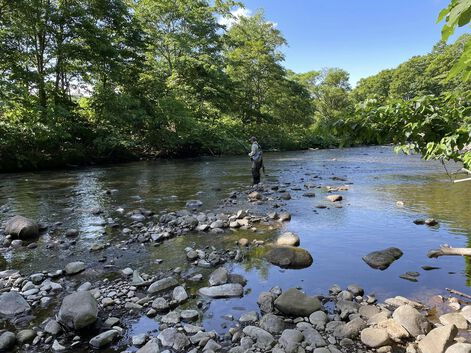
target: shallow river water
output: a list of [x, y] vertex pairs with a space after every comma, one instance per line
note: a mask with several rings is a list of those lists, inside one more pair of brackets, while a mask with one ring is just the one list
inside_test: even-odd
[[[258, 309], [256, 302], [259, 293], [276, 285], [283, 288], [298, 287], [311, 294], [325, 293], [334, 282], [344, 287], [351, 283], [357, 283], [381, 299], [396, 294], [420, 299], [433, 294], [444, 293], [447, 287], [471, 294], [471, 262], [461, 257], [426, 258], [427, 251], [446, 243], [455, 247], [471, 246], [471, 182], [452, 184], [439, 163], [422, 161], [418, 156], [396, 155], [391, 146], [379, 147], [275, 153], [266, 153], [267, 180], [285, 183], [293, 198], [282, 207], [292, 213], [292, 221], [284, 225], [284, 229], [297, 233], [301, 239], [301, 245], [313, 255], [314, 262], [309, 268], [298, 270], [283, 270], [264, 261], [260, 254], [263, 250], [257, 249], [241, 263], [227, 264], [233, 272], [242, 274], [248, 281], [245, 297], [227, 300], [213, 300], [204, 315], [203, 326], [223, 333], [225, 324], [232, 325], [223, 316], [230, 313], [237, 319], [243, 311]], [[119, 250], [104, 250], [100, 256], [87, 250], [98, 241], [125, 241], [125, 236], [118, 230], [111, 230], [104, 226], [108, 218], [126, 218], [116, 210], [122, 208], [127, 211], [141, 207], [157, 212], [182, 209], [190, 198], [203, 201], [202, 209], [212, 209], [233, 190], [243, 189], [250, 181], [250, 163], [244, 156], [170, 161], [143, 162], [73, 170], [0, 175], [0, 223], [16, 213], [52, 224], [62, 221], [64, 229], [77, 228], [81, 233], [73, 250], [48, 249], [48, 245], [55, 242], [54, 235], [43, 235], [34, 250], [4, 251], [0, 269], [13, 268], [28, 274], [39, 271], [60, 269], [73, 260], [87, 261], [91, 269], [79, 281], [91, 276], [112, 278], [121, 269], [127, 266], [149, 272], [163, 268], [190, 267], [186, 262], [184, 248], [196, 244], [213, 245], [217, 248], [231, 245], [242, 236], [268, 240], [278, 234], [274, 231], [262, 234], [236, 233], [222, 235], [194, 234], [172, 239], [158, 247], [148, 246], [123, 247]], [[371, 269], [361, 258], [368, 253], [392, 246], [400, 248], [405, 254], [385, 271]], [[325, 198], [326, 189], [315, 189], [316, 198], [303, 197], [305, 183], [314, 183], [322, 187], [349, 184], [350, 189], [343, 192], [342, 208], [333, 207]], [[143, 317], [133, 322], [126, 336], [159, 329], [156, 320]], [[439, 226], [414, 225], [413, 219], [431, 217], [438, 219]], [[398, 277], [408, 271], [419, 271], [418, 282], [410, 282]], [[86, 210], [99, 207], [105, 213], [95, 216]], [[425, 271], [420, 268], [425, 265], [438, 266], [437, 270]], [[103, 255], [109, 259], [106, 263], [97, 262]], [[162, 264], [156, 264], [155, 259], [163, 259]], [[334, 180], [334, 175], [347, 181]], [[449, 169], [456, 170], [457, 166], [450, 165]], [[398, 200], [405, 206], [398, 207]], [[115, 349], [124, 348], [118, 344]]]

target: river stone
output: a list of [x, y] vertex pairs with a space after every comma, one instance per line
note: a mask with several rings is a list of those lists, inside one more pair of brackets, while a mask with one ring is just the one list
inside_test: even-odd
[[446, 353], [471, 353], [471, 344], [467, 343], [456, 343], [449, 347], [445, 352]]
[[104, 332], [90, 339], [89, 343], [92, 347], [97, 348], [101, 348], [106, 346], [112, 342], [119, 334], [120, 333], [116, 330], [112, 329]]
[[158, 336], [157, 336], [163, 346], [170, 347], [176, 350], [176, 351], [180, 351], [187, 347], [190, 343], [189, 339], [187, 338], [185, 334], [179, 332], [174, 328], [167, 328], [160, 332]]
[[289, 247], [275, 247], [266, 254], [265, 257], [269, 262], [282, 268], [290, 268], [297, 269], [309, 267], [313, 263], [313, 258], [307, 250], [301, 248]]
[[67, 348], [59, 343], [58, 340], [54, 340], [54, 341], [51, 348], [55, 352], [62, 352], [66, 350], [67, 350]]
[[440, 327], [431, 330], [420, 342], [419, 340], [418, 346], [421, 351], [425, 353], [443, 353], [450, 346], [454, 343], [454, 339], [458, 331], [456, 325], [448, 325]]
[[258, 320], [258, 316], [257, 312], [254, 311], [250, 311], [241, 315], [241, 316], [239, 319], [239, 321], [242, 325], [253, 324]]
[[275, 341], [272, 335], [268, 332], [258, 327], [254, 326], [248, 326], [243, 329], [243, 333], [250, 337], [255, 341], [255, 345], [260, 348], [266, 350], [270, 349], [274, 345]]
[[174, 300], [180, 303], [183, 302], [188, 299], [188, 295], [184, 287], [182, 286], [176, 286], [173, 291], [172, 296]]
[[327, 314], [322, 311], [318, 310], [320, 311], [313, 312], [309, 317], [309, 322], [313, 325], [315, 329], [319, 330], [323, 330], [328, 320], [328, 318]]
[[391, 247], [386, 249], [372, 252], [368, 254], [362, 258], [369, 266], [375, 269], [385, 270], [396, 260], [400, 258], [403, 254], [399, 248]]
[[7, 331], [6, 331], [0, 335], [0, 350], [1, 352], [6, 351], [14, 345], [16, 341], [16, 337], [14, 333]]
[[299, 236], [291, 232], [286, 232], [279, 236], [276, 241], [276, 245], [281, 246], [299, 246], [300, 244], [300, 240]]
[[19, 343], [23, 344], [27, 343], [31, 343], [37, 335], [35, 330], [30, 329], [20, 330], [16, 335], [16, 338]]
[[159, 312], [169, 310], [169, 304], [167, 300], [165, 298], [159, 297], [160, 298], [156, 298], [152, 303], [151, 307]]
[[368, 320], [375, 315], [379, 313], [380, 313], [380, 309], [373, 305], [364, 305], [360, 306], [358, 311], [361, 316]]
[[228, 272], [226, 268], [224, 267], [220, 267], [211, 273], [209, 280], [209, 285], [211, 286], [215, 286], [225, 284], [228, 282]]
[[191, 208], [197, 208], [202, 206], [203, 204], [203, 202], [199, 200], [190, 200], [186, 203], [186, 207]]
[[270, 292], [261, 292], [257, 300], [257, 304], [259, 305], [261, 311], [267, 313], [271, 313], [273, 310], [273, 304], [275, 299], [274, 295]]
[[260, 321], [260, 325], [259, 326], [270, 333], [274, 334], [278, 334], [282, 332], [284, 330], [285, 326], [284, 320], [279, 316], [272, 314], [265, 314]]
[[291, 219], [291, 214], [287, 212], [284, 212], [280, 213], [280, 214], [278, 218], [280, 222], [284, 222], [292, 220]]
[[440, 316], [439, 319], [440, 323], [444, 325], [449, 325], [454, 324], [458, 329], [462, 329], [464, 330], [468, 328], [468, 323], [464, 316], [459, 313], [455, 312], [451, 312], [453, 313], [448, 313]]
[[63, 299], [58, 315], [60, 322], [72, 329], [78, 330], [86, 327], [92, 324], [97, 320], [98, 312], [98, 304], [96, 300], [90, 292], [74, 292]]
[[338, 338], [354, 338], [358, 336], [361, 330], [363, 330], [366, 326], [366, 322], [357, 316], [356, 318], [355, 318], [344, 325], [339, 325], [334, 331], [334, 336]]
[[197, 320], [199, 316], [199, 314], [197, 310], [189, 309], [185, 310], [182, 310], [180, 314], [182, 320], [186, 321], [190, 321]]
[[394, 320], [395, 319], [388, 319], [382, 321], [378, 323], [378, 327], [386, 329], [386, 330], [388, 334], [391, 339], [399, 343], [402, 339], [410, 337], [409, 336], [409, 334], [405, 328]]
[[388, 345], [390, 342], [389, 335], [385, 329], [377, 328], [366, 328], [361, 331], [360, 336], [362, 343], [372, 348], [376, 348]]
[[153, 338], [147, 342], [143, 347], [139, 349], [136, 353], [160, 353], [160, 349], [159, 345], [158, 340], [157, 338]]
[[399, 307], [393, 312], [392, 318], [407, 330], [411, 336], [416, 337], [421, 334], [427, 333], [428, 327], [428, 323], [424, 316], [411, 306], [406, 304]]
[[64, 269], [66, 274], [68, 275], [72, 275], [77, 274], [85, 270], [86, 268], [85, 262], [77, 261], [76, 262], [72, 262], [67, 264]]
[[19, 293], [14, 291], [10, 291], [0, 295], [0, 315], [4, 317], [10, 318], [30, 311], [32, 309], [28, 303]]
[[326, 197], [329, 201], [333, 202], [337, 202], [342, 201], [343, 197], [340, 195], [330, 195]]
[[167, 290], [171, 289], [175, 287], [179, 284], [177, 280], [175, 278], [171, 277], [166, 277], [168, 278], [161, 279], [155, 282], [150, 285], [147, 291], [150, 294], [154, 294]]
[[284, 314], [299, 317], [308, 317], [312, 313], [320, 309], [321, 307], [321, 303], [317, 297], [311, 297], [306, 295], [302, 292], [295, 288], [291, 288], [284, 292], [275, 300], [274, 304], [277, 309]]
[[44, 331], [54, 336], [55, 336], [62, 332], [62, 328], [58, 322], [56, 320], [52, 319], [48, 321], [44, 329]]
[[235, 283], [227, 283], [229, 284], [218, 285], [220, 286], [206, 287], [200, 288], [198, 292], [201, 295], [210, 297], [215, 298], [238, 297], [243, 296], [243, 288], [241, 284]]
[[39, 227], [37, 222], [31, 219], [21, 216], [14, 216], [5, 223], [5, 229], [4, 233], [8, 235], [22, 239], [27, 239], [35, 237], [39, 235]]

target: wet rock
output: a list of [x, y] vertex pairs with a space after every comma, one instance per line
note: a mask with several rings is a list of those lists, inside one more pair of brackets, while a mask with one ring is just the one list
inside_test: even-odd
[[67, 275], [72, 275], [77, 274], [85, 270], [86, 268], [86, 266], [84, 262], [79, 261], [75, 261], [67, 264], [64, 270]]
[[293, 329], [287, 329], [283, 331], [281, 336], [279, 340], [279, 345], [283, 348], [286, 353], [296, 353], [298, 350], [298, 348], [304, 337], [303, 333], [297, 330]]
[[360, 339], [361, 337], [361, 342], [367, 346], [372, 348], [376, 348], [388, 345], [390, 342], [389, 335], [385, 329], [375, 328], [366, 328], [361, 331]]
[[110, 344], [114, 340], [118, 337], [119, 333], [117, 330], [112, 329], [104, 332], [92, 338], [89, 342], [90, 345], [94, 348], [102, 348]]
[[66, 237], [77, 237], [79, 235], [79, 231], [76, 229], [68, 229], [65, 233]]
[[185, 310], [181, 311], [180, 316], [183, 321], [193, 321], [198, 319], [199, 318], [199, 314], [197, 310], [188, 309], [190, 310]]
[[259, 192], [257, 191], [253, 191], [255, 192], [252, 192], [248, 195], [249, 201], [254, 201], [261, 200], [263, 199], [263, 195]]
[[188, 208], [192, 208], [192, 209], [200, 207], [204, 204], [203, 203], [201, 200], [190, 200], [186, 203], [186, 207]]
[[0, 316], [7, 318], [12, 318], [19, 315], [29, 312], [31, 308], [27, 301], [17, 292], [12, 291], [10, 292], [4, 293], [0, 295]]
[[438, 225], [438, 221], [432, 218], [429, 218], [425, 220], [424, 223], [429, 226], [434, 226]]
[[392, 318], [407, 330], [411, 336], [416, 337], [421, 334], [424, 334], [428, 332], [429, 325], [427, 321], [422, 314], [419, 313], [416, 309], [409, 305], [402, 305], [396, 309], [393, 313]]
[[419, 274], [415, 272], [407, 272], [399, 276], [401, 278], [412, 282], [416, 282], [418, 281], [417, 276], [418, 278]]
[[72, 329], [78, 330], [86, 327], [92, 324], [97, 320], [98, 312], [98, 304], [96, 300], [90, 292], [74, 292], [63, 299], [58, 316], [61, 323]]
[[281, 312], [287, 315], [298, 317], [298, 316], [305, 317], [318, 310], [321, 308], [321, 304], [318, 298], [308, 296], [303, 293], [295, 288], [290, 288], [285, 292], [280, 295], [274, 302], [275, 307]]
[[159, 333], [158, 338], [161, 342], [163, 346], [172, 348], [176, 350], [176, 351], [180, 351], [186, 348], [190, 343], [188, 339], [184, 334], [179, 332], [174, 328], [167, 328]]
[[265, 314], [260, 321], [260, 327], [266, 331], [272, 334], [278, 334], [282, 332], [284, 330], [285, 326], [284, 320], [279, 316], [272, 314]]
[[257, 312], [253, 311], [245, 313], [240, 317], [239, 322], [243, 325], [253, 324], [258, 320], [258, 316]]
[[175, 287], [179, 284], [177, 280], [175, 278], [171, 277], [167, 277], [167, 278], [162, 279], [155, 282], [150, 285], [147, 291], [150, 294], [154, 294], [171, 289]]
[[284, 222], [292, 220], [291, 219], [291, 214], [287, 212], [283, 212], [279, 214], [278, 219], [280, 222]]
[[403, 254], [401, 250], [397, 248], [391, 247], [386, 249], [372, 252], [363, 257], [363, 259], [371, 268], [383, 270], [386, 269], [396, 260], [400, 258]]
[[255, 345], [260, 348], [266, 350], [270, 349], [274, 345], [275, 341], [272, 335], [268, 332], [258, 327], [254, 326], [248, 326], [243, 329], [244, 334], [245, 334], [250, 337], [255, 341]]
[[146, 333], [141, 334], [137, 335], [136, 335], [132, 337], [132, 343], [134, 346], [139, 347], [143, 346], [146, 342], [148, 337]]
[[364, 292], [364, 289], [358, 285], [356, 284], [351, 284], [347, 286], [347, 290], [350, 292], [355, 296], [363, 296]]
[[6, 351], [10, 349], [15, 343], [16, 341], [16, 337], [14, 333], [8, 331], [4, 331], [0, 336], [0, 351]]
[[225, 284], [217, 286], [207, 287], [200, 288], [198, 292], [201, 295], [216, 298], [239, 297], [243, 295], [243, 288], [241, 284], [235, 283], [228, 283], [230, 284]]
[[299, 246], [300, 244], [300, 240], [299, 236], [291, 232], [286, 232], [279, 236], [276, 241], [276, 245], [281, 246]]
[[459, 329], [461, 329], [466, 330], [468, 327], [468, 323], [464, 316], [462, 314], [455, 312], [451, 312], [453, 313], [448, 313], [440, 316], [439, 319], [440, 323], [444, 325], [449, 325], [453, 324]]
[[329, 195], [326, 197], [329, 201], [333, 202], [337, 202], [342, 201], [343, 197], [340, 195]]
[[189, 296], [188, 295], [184, 287], [180, 286], [178, 286], [174, 288], [172, 295], [173, 299], [179, 303], [181, 303], [187, 300]]
[[5, 223], [5, 227], [4, 234], [11, 235], [20, 239], [28, 239], [39, 236], [39, 227], [37, 222], [31, 219], [19, 215], [11, 218]]
[[309, 267], [313, 263], [313, 258], [307, 250], [301, 248], [289, 247], [275, 247], [266, 254], [265, 257], [269, 262], [282, 268], [289, 268], [296, 269]]
[[210, 286], [215, 286], [225, 284], [228, 282], [228, 272], [226, 268], [224, 267], [220, 267], [213, 272], [212, 272], [210, 276], [209, 281]]
[[444, 353], [448, 347], [454, 343], [454, 339], [458, 331], [455, 325], [447, 325], [440, 327], [436, 328], [430, 331], [418, 344], [419, 349], [423, 352], [432, 353]]
[[143, 347], [139, 349], [136, 353], [160, 353], [160, 348], [159, 343], [157, 338], [153, 338], [147, 342]]
[[285, 200], [290, 200], [291, 198], [291, 196], [289, 192], [284, 192], [280, 193], [280, 199]]

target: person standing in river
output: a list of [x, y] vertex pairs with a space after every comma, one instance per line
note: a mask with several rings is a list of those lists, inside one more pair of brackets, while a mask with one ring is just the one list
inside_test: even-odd
[[249, 141], [250, 141], [252, 145], [251, 147], [251, 151], [249, 154], [249, 156], [252, 162], [252, 171], [253, 185], [256, 185], [260, 183], [260, 171], [263, 166], [263, 156], [262, 151], [257, 141], [256, 137], [252, 136]]

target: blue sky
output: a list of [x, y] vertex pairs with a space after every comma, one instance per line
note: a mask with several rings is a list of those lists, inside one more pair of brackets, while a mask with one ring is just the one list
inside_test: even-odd
[[[243, 0], [247, 10], [254, 12], [258, 9], [264, 9], [266, 19], [275, 23], [288, 42], [288, 47], [282, 48], [286, 56], [285, 66], [297, 72], [302, 72], [329, 67], [341, 67], [351, 74], [350, 80], [353, 85], [361, 78], [374, 74], [383, 69], [395, 67], [412, 56], [427, 53], [440, 38], [441, 25], [435, 23], [440, 10], [448, 5], [449, 0], [247, 0]], [[467, 28], [459, 30], [457, 34], [469, 32]]]

